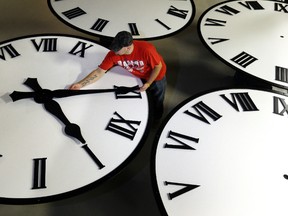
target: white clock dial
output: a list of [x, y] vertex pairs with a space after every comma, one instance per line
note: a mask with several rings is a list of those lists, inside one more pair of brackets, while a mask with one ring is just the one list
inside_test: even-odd
[[208, 9], [202, 16], [199, 21], [199, 33], [203, 41], [220, 59], [239, 70], [261, 79], [282, 87], [288, 87], [288, 64], [287, 59], [288, 37], [288, 4], [279, 2], [265, 0], [261, 1], [237, 1], [230, 1], [222, 2]]
[[152, 156], [153, 164], [152, 169], [156, 193], [165, 212], [168, 216], [179, 215], [183, 216], [198, 215], [204, 216], [243, 215], [260, 215], [267, 216], [274, 215], [283, 216], [287, 214], [288, 172], [288, 160], [287, 156], [288, 148], [287, 142], [288, 114], [288, 98], [282, 95], [271, 92], [251, 89], [224, 89], [189, 98], [178, 106], [171, 114], [159, 132]]
[[76, 28], [95, 35], [113, 37], [119, 32], [125, 30], [130, 31], [135, 39], [149, 39], [167, 36], [176, 32], [189, 25], [193, 19], [195, 13], [194, 2], [190, 0], [169, 0], [147, 1], [135, 1], [123, 0], [119, 1], [87, 0], [71, 0], [67, 1], [61, 0], [48, 0], [49, 7], [60, 20]]
[[[43, 202], [68, 196], [89, 188], [105, 180], [114, 174], [132, 159], [141, 146], [148, 122], [149, 105], [146, 93], [131, 92], [126, 95], [117, 95], [113, 92], [94, 94], [88, 94], [62, 98], [53, 98], [58, 103], [69, 121], [78, 125], [86, 142], [80, 141], [64, 133], [64, 123], [46, 110], [43, 104], [38, 104], [31, 98], [23, 99], [13, 102], [9, 96], [13, 91], [30, 92], [35, 92], [23, 83], [29, 78], [37, 78], [39, 85], [44, 89], [54, 90], [66, 88], [77, 80], [84, 77], [100, 64], [108, 50], [92, 41], [78, 37], [62, 35], [36, 35], [3, 42], [0, 46], [0, 75], [2, 82], [0, 89], [1, 94], [0, 107], [0, 129], [1, 133], [0, 142], [0, 168], [1, 172], [0, 185], [0, 201], [17, 203], [30, 202]], [[114, 67], [100, 80], [84, 89], [112, 89], [116, 86], [130, 86], [141, 85], [141, 81], [119, 67]]]

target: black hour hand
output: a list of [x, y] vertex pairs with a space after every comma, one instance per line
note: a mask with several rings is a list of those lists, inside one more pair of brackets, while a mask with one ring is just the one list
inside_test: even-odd
[[44, 102], [44, 106], [46, 110], [55, 116], [65, 124], [65, 126], [64, 130], [67, 135], [75, 138], [84, 144], [86, 142], [83, 137], [81, 133], [80, 127], [76, 124], [70, 122], [65, 115], [62, 110], [60, 106], [56, 101], [52, 100], [47, 100], [49, 101]]

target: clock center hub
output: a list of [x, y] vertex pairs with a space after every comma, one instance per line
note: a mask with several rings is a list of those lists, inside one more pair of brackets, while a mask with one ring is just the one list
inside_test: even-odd
[[36, 94], [34, 98], [35, 102], [37, 103], [41, 103], [41, 104], [51, 100], [53, 99], [51, 92], [51, 90], [45, 89], [42, 90], [34, 92], [36, 93]]

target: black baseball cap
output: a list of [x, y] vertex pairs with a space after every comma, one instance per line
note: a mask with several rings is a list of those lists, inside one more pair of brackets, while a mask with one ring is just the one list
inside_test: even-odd
[[130, 46], [133, 42], [133, 38], [130, 32], [124, 31], [122, 31], [118, 33], [117, 34], [114, 38], [111, 44], [110, 49], [115, 52], [116, 52], [123, 48], [124, 47]]

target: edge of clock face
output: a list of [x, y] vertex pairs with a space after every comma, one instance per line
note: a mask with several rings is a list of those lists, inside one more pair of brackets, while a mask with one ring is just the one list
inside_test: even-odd
[[288, 64], [286, 58], [286, 52], [288, 45], [288, 22], [286, 22], [288, 15], [288, 3], [267, 0], [259, 1], [247, 1], [233, 0], [218, 3], [209, 8], [200, 16], [197, 27], [199, 36], [203, 44], [217, 57], [224, 63], [240, 72], [245, 73], [260, 79], [265, 82], [281, 87], [288, 88], [288, 83], [287, 75], [288, 71]]
[[[85, 95], [53, 99], [58, 102], [66, 116], [71, 122], [79, 125], [83, 136], [87, 143], [84, 144], [65, 134], [62, 122], [45, 110], [42, 104], [35, 103], [32, 98], [12, 102], [9, 94], [15, 91], [29, 92], [34, 91], [23, 83], [28, 77], [37, 79], [42, 89], [67, 89], [68, 86], [87, 74], [97, 67], [109, 50], [90, 39], [78, 36], [63, 34], [38, 34], [14, 38], [0, 43], [0, 48], [2, 52], [0, 63], [1, 72], [0, 76], [4, 81], [0, 88], [1, 95], [0, 100], [1, 119], [0, 130], [6, 132], [1, 135], [0, 155], [1, 183], [3, 185], [0, 194], [0, 202], [8, 204], [30, 204], [48, 202], [67, 198], [90, 190], [112, 177], [124, 168], [128, 163], [132, 161], [141, 149], [146, 139], [151, 119], [149, 112], [150, 106], [146, 93], [128, 94], [127, 97], [117, 96], [113, 93]], [[142, 84], [141, 80], [135, 77], [120, 67], [114, 67], [99, 81], [82, 89], [111, 89], [114, 85], [121, 86], [132, 86]], [[35, 166], [45, 162], [46, 170], [45, 185], [39, 182], [35, 183]], [[119, 128], [127, 128], [130, 134], [126, 137], [119, 132], [113, 132], [114, 119], [123, 121]], [[88, 153], [85, 144], [105, 167], [101, 168]], [[65, 179], [64, 170], [68, 170], [66, 179], [58, 183], [52, 176], [61, 176]], [[13, 192], [11, 196], [9, 190], [14, 188], [19, 189], [19, 196]], [[11, 181], [6, 177], [10, 172], [13, 177]], [[140, 126], [133, 123], [129, 124], [130, 120], [135, 120]], [[137, 114], [134, 109], [139, 109], [142, 114]], [[39, 173], [44, 174], [41, 169], [37, 175], [40, 180]], [[137, 132], [132, 131], [130, 126], [134, 128]], [[96, 113], [102, 113], [102, 115], [96, 116]], [[9, 170], [3, 168], [9, 165]], [[110, 160], [110, 154], [114, 159]], [[75, 186], [72, 180], [75, 179]]]
[[193, 0], [186, 0], [182, 1], [174, 0], [168, 2], [164, 0], [151, 1], [151, 6], [145, 1], [130, 2], [132, 1], [127, 0], [109, 3], [109, 1], [98, 1], [87, 0], [81, 1], [81, 5], [78, 1], [65, 1], [47, 0], [49, 8], [58, 19], [67, 25], [83, 32], [105, 38], [113, 38], [119, 32], [124, 30], [132, 33], [134, 39], [158, 39], [170, 36], [179, 32], [191, 24], [195, 15], [195, 5]]
[[286, 196], [288, 189], [288, 170], [287, 166], [288, 160], [286, 156], [288, 149], [286, 142], [286, 131], [288, 126], [287, 113], [288, 97], [272, 91], [248, 88], [235, 88], [231, 89], [222, 89], [200, 93], [185, 100], [176, 107], [163, 122], [155, 137], [151, 158], [151, 176], [154, 193], [159, 207], [164, 215], [201, 215], [205, 216], [216, 215], [263, 215], [268, 216], [274, 214], [283, 216], [287, 214]]

